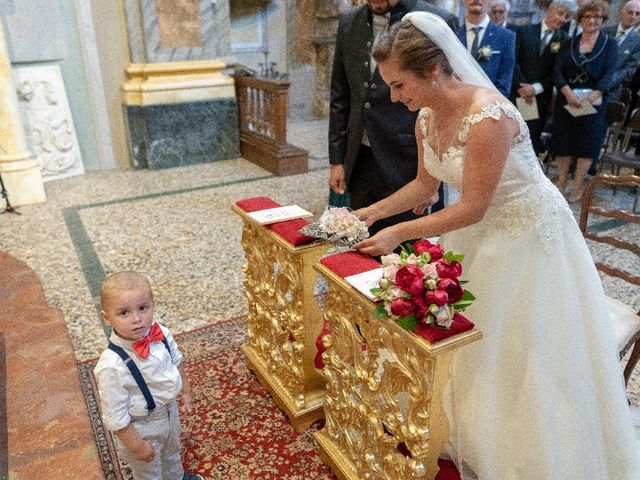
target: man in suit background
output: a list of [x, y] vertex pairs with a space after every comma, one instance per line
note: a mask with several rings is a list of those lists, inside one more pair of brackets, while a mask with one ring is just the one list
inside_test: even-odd
[[562, 43], [569, 35], [561, 29], [576, 11], [577, 7], [573, 0], [554, 0], [547, 9], [545, 17], [541, 23], [519, 26], [516, 36], [516, 64], [514, 73], [512, 98], [523, 98], [528, 105], [536, 101], [539, 118], [534, 120], [527, 121], [534, 150], [538, 154], [543, 151], [540, 138], [542, 132], [549, 115], [553, 96], [553, 74], [555, 59]]
[[616, 26], [605, 27], [600, 31], [616, 39], [618, 46], [618, 59], [613, 77], [609, 88], [608, 101], [616, 101], [619, 99], [623, 82], [631, 80], [640, 62], [640, 34], [633, 30], [640, 22], [640, 0], [630, 0], [623, 6], [620, 16], [620, 23]]
[[[411, 11], [425, 11], [437, 14], [446, 20], [455, 32], [458, 26], [458, 20], [454, 15], [423, 0], [367, 0], [367, 4], [358, 7], [342, 15], [339, 21], [331, 78], [329, 132], [330, 187], [336, 194], [350, 193], [352, 209], [366, 207], [388, 196], [415, 178], [419, 162], [415, 134], [415, 123], [418, 112], [410, 112], [401, 102], [395, 103], [391, 101], [389, 88], [383, 81], [371, 56], [371, 51], [377, 37]], [[390, 225], [417, 218], [416, 214], [410, 211], [375, 223], [369, 230], [372, 234]], [[414, 212], [422, 213], [432, 200], [426, 198], [424, 205], [416, 206]], [[432, 211], [443, 207], [442, 190], [440, 190], [440, 200], [433, 206]]]
[[509, 28], [507, 24], [509, 12], [511, 7], [511, 4], [509, 0], [492, 0], [489, 9], [489, 13], [490, 21], [499, 26], [505, 28]]
[[508, 97], [510, 93], [515, 61], [515, 33], [491, 23], [487, 13], [490, 0], [464, 0], [465, 8], [464, 23], [458, 30], [458, 37], [478, 62], [489, 78], [503, 95]]

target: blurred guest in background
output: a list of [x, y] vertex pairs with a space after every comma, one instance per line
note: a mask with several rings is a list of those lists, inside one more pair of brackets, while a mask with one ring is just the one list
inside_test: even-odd
[[515, 36], [514, 32], [491, 23], [488, 13], [489, 4], [490, 0], [464, 0], [465, 8], [464, 23], [458, 31], [458, 38], [476, 60], [500, 93], [508, 97], [510, 93], [515, 61]]
[[489, 10], [489, 15], [491, 22], [499, 26], [504, 28], [508, 28], [507, 25], [508, 16], [511, 6], [510, 0], [492, 0]]
[[573, 15], [578, 7], [573, 0], [553, 0], [547, 10], [543, 23], [520, 26], [516, 33], [516, 63], [514, 75], [512, 98], [522, 98], [527, 104], [531, 105], [535, 102], [538, 112], [538, 118], [527, 121], [533, 146], [536, 154], [540, 154], [543, 150], [540, 137], [549, 115], [553, 96], [553, 75], [555, 62], [562, 43], [569, 36], [561, 29], [564, 25]]
[[615, 70], [609, 89], [608, 101], [616, 101], [619, 99], [623, 83], [631, 80], [640, 62], [640, 34], [633, 30], [640, 22], [640, 0], [630, 0], [622, 7], [620, 18], [620, 23], [616, 26], [611, 26], [602, 28], [602, 32], [614, 38], [618, 46], [618, 59]]
[[[550, 153], [557, 158], [558, 170], [558, 177], [556, 185], [562, 193], [566, 187], [571, 158], [576, 156], [577, 160], [573, 186], [568, 198], [572, 202], [577, 202], [581, 197], [584, 186], [584, 180], [593, 159], [598, 159], [606, 130], [606, 93], [609, 89], [617, 61], [617, 45], [615, 40], [600, 31], [602, 24], [608, 17], [608, 5], [600, 0], [595, 0], [587, 3], [578, 9], [576, 18], [582, 28], [582, 33], [566, 42], [560, 48], [554, 71], [554, 83], [559, 93], [555, 108]], [[567, 105], [574, 113], [568, 112]], [[596, 112], [587, 114], [591, 109]]]

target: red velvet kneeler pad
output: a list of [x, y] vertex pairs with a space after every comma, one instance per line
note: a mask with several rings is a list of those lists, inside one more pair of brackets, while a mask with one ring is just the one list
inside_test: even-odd
[[[298, 231], [303, 227], [309, 223], [303, 219], [296, 219], [267, 225], [265, 226], [281, 237], [293, 246], [299, 246], [313, 242], [315, 239], [302, 234]], [[237, 201], [236, 205], [247, 213], [257, 211], [280, 207], [279, 203], [267, 197], [254, 197]]]

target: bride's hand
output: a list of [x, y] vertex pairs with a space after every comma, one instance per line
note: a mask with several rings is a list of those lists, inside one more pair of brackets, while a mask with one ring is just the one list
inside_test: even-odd
[[427, 208], [428, 208], [438, 202], [439, 198], [439, 194], [436, 192], [434, 195], [427, 200], [418, 204], [417, 206], [413, 208], [412, 212], [417, 215], [423, 215]]
[[376, 208], [372, 206], [367, 207], [352, 211], [351, 213], [357, 217], [357, 218], [366, 223], [367, 226], [369, 227], [379, 219], [376, 215]]
[[372, 256], [384, 255], [392, 252], [401, 242], [401, 240], [396, 233], [395, 227], [388, 227], [376, 233], [373, 237], [371, 237], [357, 243], [352, 247], [363, 253]]

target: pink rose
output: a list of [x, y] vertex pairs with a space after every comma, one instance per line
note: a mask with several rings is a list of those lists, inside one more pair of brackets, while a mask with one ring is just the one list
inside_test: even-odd
[[420, 255], [425, 252], [429, 253], [432, 261], [441, 259], [444, 253], [444, 249], [443, 245], [439, 244], [432, 244], [429, 240], [425, 239], [414, 243], [413, 247], [416, 251], [418, 255]]
[[397, 265], [390, 264], [392, 265], [385, 265], [383, 268], [383, 273], [384, 277], [388, 279], [392, 282], [396, 282], [396, 276], [398, 269], [399, 269]]
[[412, 300], [415, 305], [415, 315], [418, 320], [423, 320], [426, 315], [429, 311], [429, 306], [424, 300], [421, 296], [415, 296]]
[[436, 267], [439, 278], [443, 278], [458, 279], [462, 273], [462, 266], [459, 262], [455, 261], [450, 262], [445, 259], [441, 259], [436, 265]]
[[396, 285], [402, 290], [415, 296], [421, 295], [424, 289], [423, 281], [424, 279], [424, 274], [420, 268], [412, 265], [406, 265], [399, 269], [396, 274]]
[[426, 290], [424, 297], [428, 305], [435, 304], [438, 306], [442, 306], [446, 304], [448, 300], [448, 295], [446, 291], [442, 290]]
[[447, 307], [442, 307], [435, 313], [436, 323], [437, 325], [448, 329], [451, 327], [453, 319], [450, 309]]
[[461, 299], [464, 293], [464, 290], [458, 281], [454, 279], [448, 278], [442, 278], [438, 283], [438, 289], [445, 291], [448, 297], [448, 303], [454, 303]]
[[402, 317], [414, 313], [416, 307], [414, 303], [410, 299], [404, 298], [395, 298], [391, 303], [391, 313], [396, 316]]

